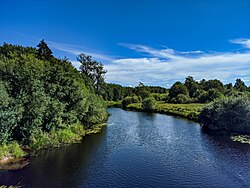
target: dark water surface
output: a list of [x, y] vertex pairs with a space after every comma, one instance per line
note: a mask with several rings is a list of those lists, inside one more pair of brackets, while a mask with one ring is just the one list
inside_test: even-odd
[[41, 153], [38, 157], [34, 158], [28, 167], [20, 170], [10, 172], [6, 171], [0, 171], [0, 184], [15, 185], [19, 183], [25, 187], [96, 187], [209, 187], [250, 187], [250, 146], [230, 141], [229, 139], [221, 136], [210, 136], [202, 132], [198, 124], [175, 118], [170, 116], [157, 114], [150, 114], [139, 112], [130, 112], [115, 108], [107, 110], [112, 114], [109, 119], [108, 124], [101, 133], [84, 138], [83, 144], [77, 144]]

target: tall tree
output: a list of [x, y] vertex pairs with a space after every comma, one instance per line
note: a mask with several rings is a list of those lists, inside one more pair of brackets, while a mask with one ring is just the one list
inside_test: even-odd
[[237, 80], [236, 78], [236, 84], [235, 82], [234, 88], [239, 91], [243, 92], [247, 90], [247, 86], [245, 84], [242, 80], [238, 78]]
[[195, 92], [199, 89], [199, 85], [198, 82], [195, 81], [192, 76], [188, 76], [186, 79], [184, 84], [187, 88], [189, 92], [189, 96], [192, 98], [193, 97]]
[[48, 46], [45, 42], [43, 38], [37, 46], [38, 47], [37, 51], [37, 55], [39, 59], [44, 60], [51, 60], [53, 57], [52, 52]]
[[82, 53], [77, 58], [77, 60], [81, 63], [80, 68], [81, 73], [83, 74], [92, 80], [95, 86], [96, 91], [99, 91], [101, 86], [104, 82], [104, 76], [107, 71], [104, 69], [103, 64], [94, 60], [92, 60], [92, 57], [88, 55], [86, 55]]
[[187, 87], [183, 84], [180, 82], [178, 81], [174, 83], [171, 87], [169, 91], [169, 96], [171, 99], [178, 96], [179, 94], [188, 95], [188, 91]]

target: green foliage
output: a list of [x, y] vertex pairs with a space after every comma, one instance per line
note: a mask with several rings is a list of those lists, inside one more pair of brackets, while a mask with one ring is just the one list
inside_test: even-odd
[[169, 91], [169, 95], [170, 99], [177, 97], [179, 94], [188, 95], [188, 90], [186, 86], [180, 82], [175, 82], [177, 83], [174, 83], [171, 87]]
[[47, 44], [46, 44], [44, 40], [45, 39], [41, 40], [39, 44], [37, 46], [38, 48], [37, 53], [37, 57], [42, 60], [51, 60], [53, 57], [52, 52], [49, 48]]
[[196, 82], [192, 76], [188, 76], [186, 79], [184, 84], [187, 88], [189, 92], [189, 96], [192, 98], [194, 95], [194, 93], [200, 89], [200, 87], [197, 81]]
[[[49, 133], [41, 131], [39, 131], [33, 132], [29, 139], [29, 145], [32, 150], [37, 150], [54, 147], [58, 147], [62, 145], [73, 143], [75, 143], [81, 141], [83, 134], [84, 136], [83, 132], [85, 132], [83, 126], [81, 127], [83, 128], [77, 127], [76, 126], [71, 129], [71, 127], [68, 127], [64, 129], [54, 130], [50, 131]], [[80, 132], [76, 134], [76, 130]]]
[[244, 82], [240, 79], [236, 79], [236, 84], [235, 82], [234, 88], [238, 91], [242, 92], [247, 91], [247, 87]]
[[0, 159], [4, 158], [5, 157], [22, 157], [26, 154], [25, 153], [17, 142], [11, 142], [7, 144], [4, 144], [0, 145]]
[[151, 96], [152, 96], [156, 99], [154, 100], [161, 101], [166, 101], [168, 98], [168, 94], [152, 93]]
[[154, 97], [148, 97], [150, 98], [143, 99], [142, 104], [142, 108], [147, 111], [153, 111], [156, 105], [156, 101]]
[[22, 141], [23, 144], [30, 144], [30, 138], [39, 138], [33, 136], [39, 133], [46, 143], [47, 134], [58, 134], [62, 139], [57, 141], [67, 142], [66, 140], [74, 139], [72, 134], [66, 128], [78, 122], [90, 127], [105, 120], [107, 116], [105, 102], [90, 89], [85, 85], [88, 80], [84, 80], [86, 77], [74, 68], [67, 59], [57, 59], [53, 57], [46, 43], [42, 40], [37, 49], [19, 46], [15, 46], [7, 44], [0, 46], [0, 92], [1, 96], [0, 101], [0, 144], [6, 143], [10, 140]]
[[242, 97], [227, 97], [219, 99], [205, 106], [200, 115], [199, 121], [202, 123], [205, 130], [209, 130], [221, 132], [233, 132], [237, 133], [250, 134], [250, 99], [247, 95]]
[[87, 108], [87, 110], [82, 120], [82, 121], [87, 127], [91, 127], [91, 126], [99, 123], [103, 123], [106, 120], [107, 116], [107, 112], [103, 109], [106, 109], [106, 105], [102, 99], [93, 95], [89, 95], [86, 102]]
[[106, 101], [108, 107], [116, 107], [121, 108], [122, 106], [121, 101]]
[[121, 103], [122, 107], [123, 108], [127, 108], [127, 107], [129, 104], [141, 102], [141, 98], [137, 96], [127, 96], [129, 97], [125, 97], [122, 101]]
[[5, 86], [2, 81], [1, 83], [0, 81], [0, 96], [1, 94], [0, 103], [0, 145], [5, 143], [10, 139], [13, 129], [16, 127], [19, 120], [18, 116], [19, 114], [18, 110], [21, 110], [17, 107], [19, 106], [13, 106], [13, 99], [10, 97], [9, 96]]
[[191, 101], [190, 97], [186, 95], [182, 94], [178, 94], [177, 96], [171, 99], [171, 103], [180, 104], [184, 104], [192, 102]]
[[96, 91], [99, 91], [104, 83], [104, 74], [107, 72], [104, 68], [102, 64], [103, 63], [98, 62], [94, 60], [92, 60], [92, 57], [88, 55], [86, 55], [82, 53], [77, 58], [77, 59], [81, 64], [80, 69], [82, 74], [91, 79], [93, 83], [95, 86]]

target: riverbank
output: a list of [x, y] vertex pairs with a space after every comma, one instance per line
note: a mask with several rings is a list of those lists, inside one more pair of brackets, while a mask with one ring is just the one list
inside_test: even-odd
[[30, 139], [30, 145], [22, 145], [17, 142], [13, 142], [6, 144], [0, 146], [0, 170], [15, 170], [20, 169], [28, 165], [31, 157], [35, 156], [38, 151], [45, 149], [49, 149], [56, 148], [71, 144], [80, 143], [84, 136], [100, 132], [106, 123], [103, 123], [92, 126], [90, 129], [84, 129], [84, 127], [77, 124], [68, 127], [57, 131], [51, 131], [50, 133], [46, 133], [42, 132], [32, 136]]
[[[179, 117], [196, 122], [198, 122], [198, 118], [202, 109], [204, 105], [204, 104], [195, 103], [187, 104], [174, 104], [166, 103], [163, 101], [157, 101], [156, 107], [151, 111], [151, 112], [164, 114]], [[142, 103], [132, 103], [127, 106], [126, 110], [141, 111], [145, 111], [142, 107]], [[117, 107], [121, 108], [121, 101], [108, 101], [107, 104], [110, 107]]]

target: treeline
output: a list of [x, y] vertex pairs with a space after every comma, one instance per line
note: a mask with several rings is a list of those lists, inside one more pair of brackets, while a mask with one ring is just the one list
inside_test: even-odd
[[[84, 72], [84, 64], [86, 57], [83, 53], [78, 57], [82, 65], [80, 71], [73, 67], [71, 63], [66, 59], [61, 59], [55, 58], [46, 43], [42, 40], [38, 45], [37, 48], [14, 45], [4, 43], [0, 48], [0, 145], [15, 141], [24, 145], [32, 147], [37, 149], [49, 146], [58, 145], [62, 143], [69, 143], [75, 140], [80, 140], [87, 130], [100, 123], [104, 122], [107, 117], [106, 106], [102, 98], [95, 93], [96, 90], [102, 80], [103, 70], [98, 62], [93, 61], [92, 65], [88, 70]], [[97, 68], [99, 72], [96, 73]]]
[[244, 82], [240, 79], [236, 79], [236, 82], [233, 84], [231, 83], [223, 85], [221, 81], [216, 79], [212, 80], [207, 80], [203, 79], [200, 81], [196, 81], [192, 76], [188, 76], [183, 83], [177, 81], [168, 89], [161, 87], [150, 86], [146, 86], [140, 82], [135, 88], [131, 87], [125, 87], [120, 85], [114, 84], [109, 84], [105, 83], [99, 93], [104, 99], [108, 101], [112, 101], [127, 100], [128, 98], [135, 101], [140, 101], [145, 98], [152, 97], [157, 101], [163, 101], [167, 103], [181, 104], [196, 103], [208, 103], [222, 97], [229, 96], [241, 96], [247, 94], [249, 94], [250, 88], [246, 86]]
[[103, 98], [104, 100], [109, 101], [118, 101], [123, 99], [128, 96], [133, 96], [135, 95], [145, 98], [149, 97], [151, 93], [162, 94], [166, 94], [168, 90], [165, 88], [158, 86], [146, 86], [142, 83], [140, 82], [137, 87], [132, 87], [122, 86], [118, 84], [106, 83], [103, 84], [99, 93]]

